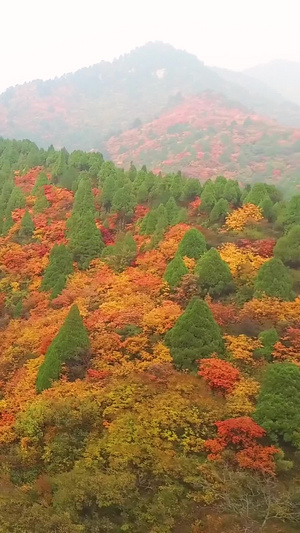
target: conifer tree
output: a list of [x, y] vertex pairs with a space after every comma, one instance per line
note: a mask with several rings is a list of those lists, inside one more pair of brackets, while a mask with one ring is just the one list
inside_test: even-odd
[[30, 240], [32, 237], [35, 227], [31, 216], [29, 212], [26, 210], [23, 217], [22, 216], [21, 224], [19, 232], [19, 237], [21, 241]]
[[177, 254], [174, 258], [167, 266], [164, 275], [164, 279], [169, 285], [173, 289], [178, 286], [184, 275], [188, 274], [189, 271], [180, 255]]
[[293, 285], [288, 268], [284, 266], [283, 262], [279, 259], [274, 257], [263, 264], [260, 268], [254, 283], [254, 290], [255, 288], [254, 296], [259, 299], [265, 295], [267, 296], [279, 298], [283, 300], [291, 300], [293, 297], [293, 293], [292, 289]]
[[222, 336], [219, 327], [216, 323], [210, 310], [206, 302], [196, 297], [194, 297], [190, 302], [184, 312], [179, 318], [171, 330], [166, 334], [165, 341], [171, 352], [175, 364], [178, 368], [195, 370], [197, 360], [208, 357], [214, 353], [222, 355], [224, 348]]
[[204, 235], [198, 230], [196, 228], [192, 228], [186, 232], [179, 244], [177, 252], [181, 257], [187, 256], [187, 257], [196, 259], [197, 260], [205, 253], [206, 249], [206, 241]]
[[45, 172], [40, 172], [34, 185], [31, 192], [32, 195], [37, 195], [42, 187], [49, 184], [49, 182], [47, 176]]
[[201, 200], [200, 211], [206, 213], [210, 213], [215, 204], [217, 200], [216, 199], [215, 188], [214, 183], [209, 180], [205, 183], [201, 196]]
[[6, 234], [13, 225], [12, 212], [16, 209], [25, 207], [26, 202], [24, 194], [22, 190], [18, 187], [14, 187], [9, 198], [5, 211], [5, 219], [3, 223], [3, 234]]
[[274, 248], [274, 256], [282, 260], [283, 263], [290, 266], [296, 266], [300, 265], [300, 225], [296, 225], [291, 228], [287, 234], [279, 239], [276, 244]]
[[222, 198], [217, 201], [217, 202], [212, 209], [210, 213], [210, 221], [213, 223], [217, 222], [224, 223], [227, 213], [228, 215], [229, 209], [229, 205], [227, 200], [223, 198]]
[[269, 437], [277, 443], [280, 438], [285, 442], [293, 444], [299, 449], [300, 429], [300, 370], [298, 366], [290, 363], [280, 363], [278, 364], [268, 365], [262, 384], [257, 403], [256, 410], [253, 417], [266, 431]]
[[166, 204], [166, 208], [168, 223], [171, 226], [176, 224], [177, 223], [176, 221], [178, 217], [178, 215], [179, 209], [175, 200], [173, 196], [171, 196]]
[[41, 285], [41, 290], [46, 291], [51, 290], [51, 299], [52, 299], [58, 296], [64, 287], [68, 276], [73, 272], [73, 266], [72, 257], [70, 253], [67, 249], [64, 244], [59, 245], [54, 245], [51, 251], [49, 259], [49, 263], [45, 271]]
[[70, 310], [63, 325], [47, 350], [44, 361], [39, 369], [36, 381], [36, 389], [39, 393], [51, 386], [52, 382], [59, 379], [61, 372], [63, 363], [75, 358], [79, 358], [89, 349], [90, 343], [89, 338], [78, 309], [77, 305], [73, 305]]
[[234, 205], [235, 206], [239, 205], [239, 204], [241, 197], [241, 191], [237, 181], [233, 180], [227, 180], [227, 182], [224, 188], [224, 199], [226, 199], [229, 203]]
[[147, 214], [142, 221], [140, 227], [140, 233], [143, 235], [151, 235], [154, 233], [158, 220], [158, 218], [157, 209], [151, 209]]
[[195, 269], [195, 274], [199, 276], [199, 285], [203, 292], [209, 294], [214, 297], [230, 292], [233, 288], [233, 284], [231, 272], [226, 262], [222, 260], [218, 252], [215, 248], [212, 248], [201, 257]]
[[45, 194], [45, 192], [44, 187], [40, 187], [38, 193], [37, 192], [37, 197], [33, 209], [35, 214], [41, 213], [42, 212], [47, 208], [48, 208], [50, 204], [49, 203]]
[[130, 265], [134, 259], [136, 255], [137, 249], [137, 245], [130, 232], [129, 232], [124, 235], [119, 236], [119, 237], [114, 245], [107, 246], [102, 252], [102, 256], [111, 267], [120, 272]]
[[136, 200], [133, 193], [132, 188], [132, 184], [127, 182], [124, 186], [117, 190], [113, 197], [112, 204], [112, 211], [118, 214], [121, 229], [124, 229], [127, 221], [131, 218], [134, 212], [134, 209], [136, 205]]

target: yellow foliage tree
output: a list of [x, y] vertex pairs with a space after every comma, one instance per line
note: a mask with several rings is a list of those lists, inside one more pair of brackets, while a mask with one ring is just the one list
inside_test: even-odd
[[236, 231], [242, 231], [247, 224], [251, 224], [256, 223], [263, 219], [262, 209], [253, 204], [248, 203], [239, 208], [235, 210], [226, 217], [225, 224], [227, 230]]

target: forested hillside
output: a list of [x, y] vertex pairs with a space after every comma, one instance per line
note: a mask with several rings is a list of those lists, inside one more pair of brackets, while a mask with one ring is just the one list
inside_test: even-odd
[[241, 188], [238, 182], [221, 176], [203, 183], [176, 173], [160, 177], [144, 168], [125, 171], [102, 159], [101, 154], [38, 149], [32, 142], [0, 140], [0, 314], [0, 454], [0, 530], [4, 533], [88, 533], [92, 532], [173, 533], [240, 533], [244, 532], [289, 533], [300, 531], [300, 478], [299, 473], [300, 425], [300, 370], [299, 366], [300, 308], [300, 195], [287, 200], [274, 185], [261, 183]]

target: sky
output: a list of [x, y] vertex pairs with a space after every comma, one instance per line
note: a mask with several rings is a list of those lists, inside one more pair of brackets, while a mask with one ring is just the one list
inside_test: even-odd
[[48, 2], [41, 0], [1, 0], [0, 58], [0, 93], [10, 86], [34, 79], [49, 79], [104, 60], [110, 60], [150, 41], [162, 41], [192, 53], [208, 65], [240, 70], [275, 59], [284, 59], [300, 61], [300, 48], [298, 39], [300, 6], [299, 0], [184, 0], [184, 2], [173, 0], [54, 0]]

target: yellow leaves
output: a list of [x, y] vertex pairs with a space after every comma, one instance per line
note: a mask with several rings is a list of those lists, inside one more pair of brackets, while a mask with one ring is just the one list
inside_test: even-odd
[[195, 259], [194, 258], [190, 258], [186, 256], [184, 256], [183, 259], [183, 261], [186, 267], [190, 270], [194, 270], [196, 263]]
[[242, 231], [247, 224], [251, 224], [258, 222], [263, 219], [262, 209], [253, 204], [247, 204], [235, 210], [226, 217], [225, 225], [227, 230]]
[[226, 398], [227, 407], [229, 411], [230, 416], [234, 417], [245, 416], [249, 416], [254, 411], [255, 407], [254, 402], [257, 395], [259, 391], [260, 387], [259, 383], [252, 379], [248, 378], [243, 378], [238, 382], [237, 382], [232, 391]]
[[11, 282], [10, 286], [11, 286], [12, 293], [15, 294], [19, 292], [20, 288], [20, 284], [17, 282]]
[[300, 312], [300, 297], [298, 296], [294, 301], [286, 302], [270, 297], [265, 297], [261, 299], [253, 299], [245, 304], [241, 312], [240, 317], [242, 319], [247, 317], [262, 322], [267, 320], [276, 323], [282, 321], [291, 321], [291, 322], [299, 320]]
[[254, 351], [262, 346], [260, 341], [247, 336], [242, 334], [237, 336], [224, 335], [225, 342], [227, 350], [231, 353], [233, 359], [243, 362], [248, 363], [254, 363], [253, 356]]
[[249, 280], [256, 276], [258, 270], [267, 259], [260, 256], [254, 253], [250, 250], [245, 249], [241, 249], [232, 243], [227, 243], [220, 247], [219, 252], [221, 257], [228, 265], [233, 276], [242, 280]]
[[169, 350], [163, 343], [159, 342], [160, 343], [155, 344], [153, 348], [153, 355], [151, 363], [154, 364], [159, 364], [170, 363], [172, 362], [172, 358]]
[[178, 318], [182, 313], [182, 311], [179, 305], [171, 301], [166, 300], [162, 302], [162, 305], [153, 309], [148, 313], [144, 315], [142, 323], [143, 328], [147, 332], [151, 332], [159, 334], [163, 334], [173, 327], [174, 324]]

